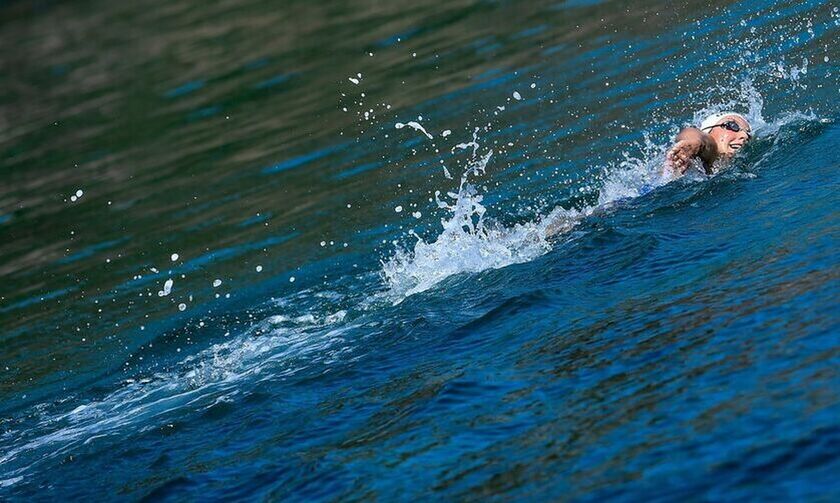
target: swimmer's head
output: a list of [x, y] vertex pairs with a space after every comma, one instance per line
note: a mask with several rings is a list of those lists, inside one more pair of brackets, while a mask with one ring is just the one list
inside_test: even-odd
[[719, 154], [727, 157], [731, 157], [749, 141], [752, 135], [751, 130], [751, 126], [745, 117], [735, 112], [725, 112], [711, 115], [704, 120], [700, 126], [701, 131], [706, 133], [713, 138], [717, 145]]

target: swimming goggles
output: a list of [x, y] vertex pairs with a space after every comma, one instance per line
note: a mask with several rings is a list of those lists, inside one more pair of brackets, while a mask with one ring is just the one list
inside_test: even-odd
[[[738, 132], [742, 131], [741, 126], [736, 122], [731, 120], [720, 124], [716, 124], [703, 129], [711, 129], [715, 127], [721, 127], [730, 131], [734, 132]], [[748, 140], [752, 138], [752, 134], [744, 128], [744, 132], [747, 134]]]

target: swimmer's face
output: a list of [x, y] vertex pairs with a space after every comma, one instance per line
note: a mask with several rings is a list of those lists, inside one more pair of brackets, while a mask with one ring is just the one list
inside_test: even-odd
[[739, 126], [740, 131], [733, 131], [725, 127], [714, 127], [708, 130], [708, 134], [713, 138], [717, 145], [719, 153], [726, 157], [731, 157], [747, 143], [751, 136], [751, 129], [749, 124], [741, 118], [737, 116], [725, 116], [719, 120], [717, 124], [724, 124], [730, 121], [734, 122]]

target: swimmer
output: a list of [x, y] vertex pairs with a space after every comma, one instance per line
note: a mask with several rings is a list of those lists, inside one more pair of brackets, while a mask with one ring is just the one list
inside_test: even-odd
[[[705, 174], [712, 174], [719, 170], [725, 162], [732, 158], [752, 137], [751, 126], [745, 117], [735, 112], [725, 112], [707, 117], [698, 128], [690, 127], [683, 129], [676, 138], [675, 143], [667, 154], [664, 169], [666, 175], [676, 178], [684, 175], [696, 159], [701, 160]], [[615, 200], [609, 203], [590, 208], [586, 211], [571, 214], [567, 212], [553, 213], [545, 217], [549, 222], [545, 229], [545, 237], [549, 239], [556, 235], [568, 233], [587, 216], [606, 211], [622, 200]], [[640, 189], [638, 193], [646, 193], [653, 188], [649, 186]]]
[[707, 117], [698, 128], [689, 127], [682, 130], [676, 138], [676, 141], [667, 154], [666, 158], [665, 173], [671, 173], [675, 178], [683, 175], [691, 167], [693, 159], [701, 159], [706, 174], [712, 174], [718, 170], [722, 161], [730, 160], [752, 137], [750, 124], [742, 115], [732, 112], [725, 112]]

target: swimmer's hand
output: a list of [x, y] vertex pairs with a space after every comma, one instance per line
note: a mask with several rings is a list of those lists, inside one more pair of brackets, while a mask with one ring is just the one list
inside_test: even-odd
[[698, 158], [703, 162], [704, 170], [710, 174], [710, 168], [717, 158], [717, 148], [714, 141], [710, 136], [695, 128], [690, 127], [682, 130], [676, 138], [676, 142], [666, 155], [665, 171], [670, 171], [676, 177], [682, 176], [691, 167], [693, 159]]
[[693, 139], [684, 139], [676, 142], [666, 155], [666, 166], [672, 170], [675, 175], [682, 176], [691, 166], [693, 159], [699, 157], [702, 144], [700, 141]]

